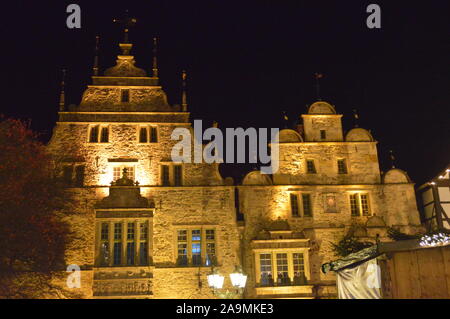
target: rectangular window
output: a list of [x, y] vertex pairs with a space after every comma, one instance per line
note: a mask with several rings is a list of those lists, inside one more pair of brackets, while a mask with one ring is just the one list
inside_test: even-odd
[[118, 179], [122, 178], [123, 174], [123, 171], [126, 167], [127, 171], [127, 177], [132, 180], [134, 181], [135, 179], [135, 167], [133, 166], [114, 166], [113, 169], [113, 181], [117, 181]]
[[362, 215], [365, 216], [369, 216], [369, 206], [368, 195], [366, 194], [360, 194], [361, 206]]
[[134, 240], [135, 236], [135, 224], [133, 223], [128, 223], [127, 228], [127, 240]]
[[147, 241], [148, 239], [148, 226], [146, 222], [140, 224], [140, 240], [143, 241]]
[[115, 241], [123, 239], [122, 238], [122, 224], [120, 223], [115, 223], [114, 226], [114, 239]]
[[140, 250], [139, 254], [140, 260], [140, 265], [148, 265], [148, 243], [146, 242], [141, 242], [140, 245]]
[[109, 242], [102, 242], [100, 247], [101, 251], [100, 253], [101, 255], [101, 260], [100, 264], [103, 266], [108, 266], [109, 264]]
[[302, 194], [303, 215], [303, 216], [307, 217], [311, 217], [312, 215], [311, 197], [311, 195], [309, 194]]
[[192, 230], [192, 235], [191, 240], [192, 248], [191, 253], [192, 251], [192, 264], [198, 266], [196, 265], [201, 265], [201, 230]]
[[307, 167], [307, 173], [311, 174], [315, 174], [316, 172], [315, 163], [314, 165], [314, 160], [308, 160], [306, 161]]
[[150, 143], [157, 143], [158, 139], [157, 132], [157, 127], [151, 126], [150, 129]]
[[276, 254], [277, 272], [277, 284], [280, 285], [286, 285], [290, 284], [290, 282], [288, 264], [287, 254], [285, 253], [278, 253]]
[[113, 265], [120, 265], [121, 263], [122, 245], [122, 243], [120, 242], [115, 242], [114, 245], [114, 252]]
[[128, 242], [127, 245], [127, 265], [134, 265], [135, 253], [135, 243], [133, 242]]
[[102, 223], [101, 226], [101, 240], [104, 241], [108, 241], [109, 239], [109, 224], [107, 223]]
[[129, 91], [128, 89], [125, 89], [121, 90], [121, 102], [124, 103], [128, 103], [129, 101]]
[[291, 193], [290, 195], [291, 213], [293, 217], [299, 217], [298, 197], [296, 194], [295, 194]]
[[63, 169], [63, 181], [66, 186], [70, 186], [72, 185], [72, 181], [73, 167], [71, 166], [64, 166]]
[[260, 284], [263, 286], [268, 286], [273, 285], [272, 264], [271, 254], [260, 254], [260, 271], [261, 277]]
[[293, 262], [293, 284], [296, 285], [305, 285], [306, 283], [305, 269], [304, 262], [304, 258], [303, 253], [294, 253], [292, 254]]
[[173, 170], [174, 168], [174, 186], [181, 186], [182, 184], [182, 165], [174, 165]]
[[345, 159], [340, 159], [337, 161], [338, 167], [338, 173], [341, 174], [347, 174], [347, 168]]
[[320, 138], [323, 140], [327, 139], [326, 138], [326, 131], [324, 130], [320, 130]]
[[170, 185], [169, 172], [169, 166], [167, 165], [162, 165], [161, 168], [162, 178], [161, 176], [162, 181], [162, 185], [164, 186], [168, 186]]
[[99, 125], [98, 125], [90, 127], [90, 131], [89, 142], [93, 143], [97, 143], [98, 142], [99, 132]]
[[107, 143], [109, 140], [109, 131], [108, 127], [102, 127], [101, 131], [101, 135], [100, 142], [103, 143]]
[[351, 194], [350, 197], [351, 215], [354, 216], [358, 216], [360, 215], [359, 211], [358, 198], [358, 194]]
[[148, 141], [148, 131], [146, 127], [141, 127], [139, 133], [139, 142], [142, 143], [147, 143]]
[[188, 264], [187, 247], [187, 230], [178, 230], [177, 234], [178, 242], [178, 259], [177, 264], [182, 266], [186, 266]]
[[75, 171], [75, 185], [78, 187], [82, 187], [84, 184], [84, 178], [85, 166], [83, 165], [77, 165]]
[[214, 265], [216, 264], [215, 255], [216, 257], [215, 236], [215, 230], [211, 229], [207, 229], [205, 233], [206, 237], [206, 261], [205, 265], [208, 266]]

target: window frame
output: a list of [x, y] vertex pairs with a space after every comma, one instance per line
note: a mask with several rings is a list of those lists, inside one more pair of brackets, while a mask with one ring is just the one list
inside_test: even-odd
[[[185, 173], [184, 164], [182, 163], [164, 162], [160, 162], [159, 167], [160, 165], [159, 173], [160, 171], [159, 180], [159, 184], [160, 186], [169, 187], [180, 187], [184, 186], [185, 176], [184, 171]], [[175, 174], [176, 167], [180, 167], [181, 172], [180, 173], [180, 184], [176, 183]], [[163, 174], [164, 167], [168, 167], [168, 183], [166, 184], [164, 183]]]
[[[339, 175], [344, 175], [348, 174], [348, 170], [347, 161], [345, 158], [338, 158], [337, 161], [337, 171]], [[340, 165], [338, 164], [343, 163], [343, 170], [341, 171]]]
[[[306, 173], [312, 175], [317, 174], [317, 169], [316, 164], [314, 159], [306, 159], [305, 162]], [[310, 171], [309, 168], [308, 163], [312, 163], [313, 171]]]
[[[175, 245], [174, 246], [174, 261], [175, 267], [210, 267], [218, 264], [218, 234], [216, 226], [204, 225], [187, 225], [176, 227], [174, 230]], [[193, 241], [192, 236], [192, 232], [199, 229], [200, 233], [200, 264], [194, 264], [192, 256], [193, 256], [192, 245], [199, 241]], [[186, 256], [187, 264], [179, 264], [179, 243], [185, 243], [187, 248]], [[207, 264], [208, 259], [207, 256], [207, 243], [214, 244], [215, 254], [213, 260], [210, 260], [212, 264]], [[185, 241], [179, 241], [178, 232], [181, 231], [186, 231], [186, 236], [187, 236]], [[207, 239], [207, 230], [214, 231], [214, 239], [210, 240]]]
[[[96, 144], [94, 143], [105, 144], [110, 143], [111, 124], [101, 124], [97, 123], [99, 124], [90, 124], [88, 128], [87, 141], [90, 144]], [[93, 129], [97, 129], [97, 132], [96, 141], [95, 141], [91, 138], [92, 132]], [[102, 133], [106, 128], [107, 134], [107, 141], [102, 141], [103, 133]]]
[[[305, 278], [309, 281], [310, 279], [309, 251], [308, 246], [303, 248], [284, 248], [262, 249], [257, 249], [253, 250], [254, 255], [255, 269], [255, 282], [257, 287], [266, 287], [263, 285], [261, 285], [261, 271], [260, 256], [263, 254], [271, 254], [271, 263], [273, 286], [299, 286], [294, 283], [294, 260], [293, 256], [295, 253], [299, 253], [303, 254], [303, 265]], [[278, 273], [277, 254], [282, 254], [287, 253], [288, 271], [288, 276], [291, 284], [277, 284], [278, 280]]]
[[[313, 216], [313, 211], [312, 194], [309, 192], [303, 192], [299, 191], [301, 192], [290, 192], [289, 194], [290, 208], [291, 217], [294, 218], [312, 218]], [[305, 207], [304, 196], [308, 196], [309, 198], [309, 207], [310, 211], [309, 215], [305, 215]], [[294, 215], [293, 212], [292, 207], [293, 209], [292, 200], [293, 196], [297, 197], [296, 198], [296, 206], [298, 211], [298, 215]]]
[[[157, 144], [159, 141], [159, 126], [157, 125], [147, 124], [149, 125], [141, 125], [137, 126], [137, 140], [139, 144]], [[142, 128], [146, 130], [146, 141], [144, 142], [141, 141], [141, 132]], [[154, 130], [155, 134], [152, 133], [152, 130]], [[155, 136], [154, 140], [153, 136]]]
[[[359, 192], [355, 193], [350, 193], [349, 195], [350, 211], [351, 217], [368, 217], [373, 216], [372, 210], [371, 199], [369, 192]], [[367, 214], [364, 214], [363, 207], [363, 202], [361, 196], [366, 196], [367, 212]], [[352, 206], [354, 206], [352, 203], [352, 196], [355, 196], [356, 203], [356, 207], [357, 215], [353, 214], [353, 211]]]

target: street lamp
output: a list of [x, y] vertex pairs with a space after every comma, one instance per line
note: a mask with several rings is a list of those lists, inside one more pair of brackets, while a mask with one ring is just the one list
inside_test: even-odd
[[213, 267], [211, 273], [207, 277], [209, 287], [213, 289], [213, 294], [219, 296], [219, 298], [228, 298], [226, 299], [233, 298], [231, 299], [237, 298], [241, 295], [245, 286], [247, 278], [247, 275], [244, 275], [240, 267], [236, 267], [235, 271], [230, 274], [230, 279], [233, 287], [236, 288], [236, 292], [231, 291], [227, 290], [224, 292], [217, 291], [222, 289], [225, 277], [220, 275]]

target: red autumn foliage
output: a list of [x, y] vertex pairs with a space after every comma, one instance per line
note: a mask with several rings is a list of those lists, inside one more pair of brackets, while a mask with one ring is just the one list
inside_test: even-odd
[[19, 120], [0, 118], [0, 266], [0, 296], [18, 297], [30, 297], [29, 292], [21, 294], [15, 284], [22, 281], [16, 281], [23, 273], [38, 273], [49, 279], [48, 275], [53, 271], [63, 269], [64, 251], [68, 232], [66, 224], [62, 222], [56, 213], [64, 203], [64, 190], [60, 183], [54, 176], [54, 171], [52, 161], [45, 148], [44, 144], [39, 141], [36, 134], [29, 128], [29, 124]]

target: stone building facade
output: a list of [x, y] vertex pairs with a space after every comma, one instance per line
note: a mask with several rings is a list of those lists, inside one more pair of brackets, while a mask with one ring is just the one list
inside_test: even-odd
[[176, 142], [170, 138], [175, 127], [192, 130], [186, 103], [181, 106], [169, 105], [165, 94], [158, 82], [157, 70], [154, 65], [153, 76], [148, 76], [145, 70], [136, 67], [130, 43], [121, 43], [122, 54], [118, 56], [116, 66], [106, 70], [102, 76], [94, 75], [82, 98], [80, 105], [67, 108], [61, 103], [59, 118], [48, 146], [55, 159], [55, 168], [67, 183], [67, 191], [75, 199], [66, 210], [74, 235], [66, 254], [66, 263], [81, 266], [81, 293], [83, 298], [213, 298], [217, 297], [207, 284], [207, 276], [213, 267], [225, 277], [224, 291], [235, 292], [228, 277], [239, 265], [249, 277], [244, 291], [233, 296], [255, 298], [323, 298], [336, 296], [335, 279], [332, 274], [323, 275], [320, 270], [321, 264], [335, 258], [331, 243], [339, 241], [349, 230], [363, 240], [386, 239], [387, 226], [395, 226], [406, 232], [414, 232], [420, 223], [412, 183], [405, 172], [394, 168], [383, 174], [379, 170], [376, 142], [367, 130], [355, 127], [344, 135], [339, 114], [331, 104], [319, 101], [310, 106], [307, 114], [302, 114], [303, 130], [284, 129], [279, 132], [279, 171], [272, 175], [265, 175], [257, 171], [249, 172], [239, 186], [220, 176], [217, 163], [172, 163], [171, 151]]

